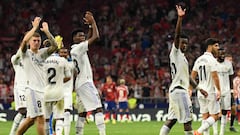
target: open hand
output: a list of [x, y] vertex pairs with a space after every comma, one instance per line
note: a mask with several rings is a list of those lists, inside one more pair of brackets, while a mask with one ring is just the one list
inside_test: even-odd
[[93, 23], [94, 22], [94, 18], [92, 13], [90, 11], [86, 11], [85, 16], [83, 19], [85, 24], [88, 24], [89, 25]]
[[186, 9], [182, 9], [182, 7], [178, 5], [176, 5], [176, 7], [178, 15], [179, 16], [181, 17], [185, 15], [185, 13]]
[[42, 24], [42, 28], [39, 29], [44, 32], [50, 31], [49, 30], [48, 23], [47, 22], [43, 22]]
[[33, 21], [32, 22], [32, 26], [36, 28], [39, 27], [39, 26], [41, 19], [40, 17], [35, 17]]

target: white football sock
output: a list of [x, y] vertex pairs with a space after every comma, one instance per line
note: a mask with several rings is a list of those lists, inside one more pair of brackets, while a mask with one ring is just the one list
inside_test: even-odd
[[219, 135], [224, 135], [226, 125], [227, 121], [227, 119], [226, 115], [222, 115], [221, 120], [220, 133]]
[[104, 121], [104, 116], [102, 112], [99, 112], [95, 114], [95, 121], [96, 125], [99, 130], [99, 134], [102, 135], [106, 135], [106, 129]]
[[78, 117], [78, 119], [76, 123], [76, 135], [83, 135], [84, 128], [84, 124], [86, 119], [85, 117]]
[[213, 129], [213, 135], [218, 135], [218, 121], [217, 121], [212, 125]]
[[71, 124], [70, 117], [70, 111], [69, 113], [68, 111], [64, 113], [64, 135], [70, 135]]
[[214, 118], [210, 116], [211, 117], [207, 117], [209, 118], [205, 120], [205, 121], [197, 131], [200, 133], [203, 133], [204, 130], [206, 130], [215, 123], [215, 119]]
[[10, 135], [15, 135], [16, 133], [16, 131], [24, 117], [25, 116], [20, 113], [17, 113], [15, 117], [14, 118], [14, 119], [10, 133]]
[[168, 135], [170, 130], [169, 127], [168, 127], [165, 125], [163, 125], [160, 130], [160, 134], [158, 135]]
[[57, 131], [55, 131], [56, 135], [62, 135], [63, 129], [63, 122], [64, 124], [63, 120], [56, 120], [55, 130]]

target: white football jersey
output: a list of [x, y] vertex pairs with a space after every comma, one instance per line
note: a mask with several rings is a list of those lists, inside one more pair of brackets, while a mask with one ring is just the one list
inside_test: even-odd
[[233, 67], [231, 62], [225, 60], [224, 62], [218, 64], [217, 69], [218, 74], [219, 78], [220, 85], [221, 89], [221, 95], [227, 95], [225, 94], [230, 93], [230, 82], [231, 84], [229, 76], [234, 74]]
[[172, 80], [172, 82], [170, 86], [169, 90], [171, 90], [178, 86], [179, 86], [187, 90], [189, 86], [189, 71], [188, 62], [184, 54], [184, 53], [181, 52], [181, 50], [176, 48], [174, 44], [173, 43], [172, 48], [170, 54], [170, 65]]
[[206, 52], [198, 58], [195, 62], [193, 67], [193, 71], [199, 72], [198, 73], [199, 82], [198, 86], [204, 90], [205, 90], [209, 93], [215, 93], [215, 88], [214, 90], [215, 85], [211, 74], [212, 72], [217, 71], [218, 62], [217, 61], [210, 52]]
[[43, 48], [39, 50], [37, 54], [36, 54], [29, 49], [25, 52], [27, 53], [20, 52], [22, 53], [22, 60], [24, 67], [24, 72], [26, 73], [27, 85], [29, 87], [34, 90], [41, 92], [43, 92], [43, 90], [45, 86], [45, 81], [43, 69], [43, 65], [46, 58], [49, 56], [47, 52], [47, 48]]
[[61, 57], [56, 54], [53, 54], [45, 60], [44, 67], [44, 73], [45, 71], [46, 79], [45, 77], [46, 84], [44, 92], [44, 97], [45, 101], [57, 101], [63, 99], [64, 93], [64, 83], [63, 81], [65, 77], [70, 77], [71, 75], [70, 68], [69, 68], [67, 60], [65, 58]]
[[20, 57], [20, 50], [18, 50], [18, 52], [14, 55], [11, 57], [11, 62], [13, 66], [15, 72], [14, 83], [14, 88], [18, 88], [24, 90], [26, 86], [26, 76], [25, 74], [23, 65], [22, 60]]
[[65, 83], [64, 82], [64, 87], [65, 91], [63, 91], [67, 94], [72, 94], [73, 88], [73, 79], [75, 78], [73, 78], [75, 66], [73, 62], [74, 61], [68, 61], [68, 66], [71, 73], [71, 79]]
[[76, 78], [75, 84], [75, 88], [78, 88], [83, 84], [87, 82], [93, 82], [93, 76], [91, 67], [88, 55], [87, 53], [88, 49], [88, 41], [85, 41], [78, 44], [75, 44], [71, 46], [71, 52], [70, 50], [71, 56], [75, 65], [75, 70], [76, 70], [78, 74]]

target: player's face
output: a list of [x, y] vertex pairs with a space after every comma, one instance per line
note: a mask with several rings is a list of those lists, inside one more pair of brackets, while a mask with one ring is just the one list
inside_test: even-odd
[[76, 32], [78, 33], [74, 36], [73, 37], [73, 42], [75, 43], [79, 43], [86, 40], [84, 32]]
[[40, 48], [41, 42], [41, 37], [31, 37], [31, 39], [29, 41], [30, 49], [34, 51], [38, 50]]
[[240, 78], [240, 68], [237, 72], [237, 76], [239, 76]]
[[225, 56], [225, 60], [232, 62], [233, 62], [233, 58], [231, 56], [227, 56], [226, 58]]
[[216, 43], [212, 45], [212, 53], [214, 56], [218, 56], [219, 44], [220, 43]]
[[112, 79], [109, 75], [106, 79], [107, 84], [108, 83], [112, 83]]
[[181, 51], [184, 52], [186, 52], [188, 47], [188, 39], [186, 38], [180, 38], [179, 42]]
[[223, 50], [219, 50], [218, 53], [218, 60], [221, 62], [223, 62], [225, 58], [225, 51]]
[[68, 56], [68, 50], [66, 49], [60, 49], [59, 52], [59, 56], [62, 57], [67, 58]]

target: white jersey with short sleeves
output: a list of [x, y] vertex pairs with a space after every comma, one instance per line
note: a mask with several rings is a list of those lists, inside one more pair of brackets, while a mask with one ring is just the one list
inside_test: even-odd
[[218, 64], [217, 69], [218, 74], [219, 78], [220, 85], [221, 89], [221, 95], [227, 95], [225, 94], [230, 93], [230, 82], [231, 84], [229, 76], [234, 74], [232, 63], [230, 61], [226, 61], [225, 59], [225, 61]]
[[24, 67], [24, 72], [26, 73], [27, 85], [30, 88], [37, 91], [42, 92], [45, 86], [45, 80], [44, 76], [43, 67], [45, 59], [49, 56], [47, 52], [47, 48], [43, 48], [39, 50], [37, 54], [33, 52], [29, 49], [24, 53], [22, 51], [22, 60]]
[[44, 92], [44, 97], [45, 101], [57, 101], [63, 99], [64, 95], [64, 83], [63, 81], [65, 77], [70, 77], [71, 75], [70, 69], [68, 65], [68, 63], [66, 59], [55, 54], [53, 54], [45, 60], [44, 69], [45, 74], [46, 76], [45, 80], [46, 82], [46, 86]]
[[188, 62], [184, 54], [184, 53], [181, 52], [181, 50], [176, 48], [174, 44], [173, 43], [172, 48], [170, 54], [170, 66], [171, 70], [172, 82], [170, 86], [169, 90], [173, 90], [174, 88], [179, 86], [187, 90], [189, 86], [189, 71]]
[[78, 88], [83, 84], [87, 82], [93, 82], [92, 68], [91, 67], [88, 55], [87, 53], [88, 49], [88, 41], [83, 41], [85, 42], [80, 42], [82, 43], [72, 45], [71, 48], [72, 48], [70, 52], [71, 54], [71, 56], [75, 65], [76, 71], [77, 69], [78, 74], [76, 78], [76, 81], [75, 88]]
[[18, 49], [18, 52], [14, 55], [11, 57], [11, 62], [13, 66], [15, 73], [14, 84], [14, 88], [18, 88], [24, 90], [26, 86], [26, 76], [24, 71], [24, 67], [22, 61], [21, 57], [20, 59], [20, 53]]
[[199, 82], [198, 86], [204, 90], [205, 90], [209, 93], [215, 93], [214, 84], [214, 82], [211, 73], [215, 71], [217, 71], [217, 67], [218, 63], [217, 61], [211, 53], [207, 52], [206, 52], [198, 58], [195, 62], [193, 67], [193, 71], [194, 71], [198, 72]]

